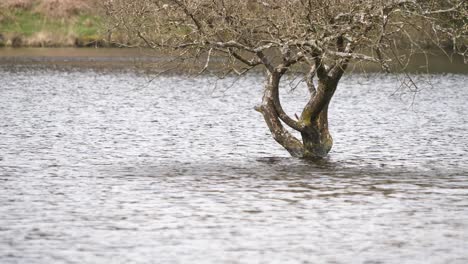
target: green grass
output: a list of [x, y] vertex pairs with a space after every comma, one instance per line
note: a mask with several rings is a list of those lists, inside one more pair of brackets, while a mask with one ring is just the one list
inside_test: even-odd
[[102, 28], [102, 21], [99, 17], [88, 14], [82, 14], [69, 18], [56, 18], [46, 17], [40, 14], [31, 11], [23, 10], [0, 10], [0, 34], [13, 34], [28, 37], [40, 32], [46, 32], [64, 36], [71, 35], [78, 37], [90, 38], [93, 37], [95, 38], [99, 36]]
[[46, 23], [47, 21], [40, 15], [25, 11], [11, 11], [7, 10], [2, 12], [3, 16], [0, 25], [0, 32], [5, 33], [15, 33], [27, 36], [29, 36], [36, 32], [41, 31], [43, 27], [57, 28], [57, 25], [54, 23]]
[[76, 24], [75, 22], [72, 26], [72, 30], [79, 36], [94, 36], [98, 35], [102, 32], [103, 26], [102, 20], [98, 17], [89, 15], [80, 15], [77, 19]]

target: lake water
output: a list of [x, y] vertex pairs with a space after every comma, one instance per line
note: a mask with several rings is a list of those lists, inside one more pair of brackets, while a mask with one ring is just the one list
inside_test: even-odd
[[[335, 145], [328, 158], [316, 163], [292, 158], [272, 140], [261, 116], [252, 109], [261, 99], [263, 77], [257, 73], [239, 79], [230, 77], [219, 81], [216, 77], [173, 75], [153, 76], [117, 70], [62, 69], [58, 67], [11, 64], [0, 65], [0, 263], [461, 263], [468, 263], [468, 74], [443, 74], [417, 76], [420, 91], [416, 94], [399, 89], [397, 76], [355, 74], [344, 77], [330, 108], [330, 126]], [[289, 113], [298, 113], [307, 93], [302, 85], [293, 92], [283, 89], [283, 100]]]

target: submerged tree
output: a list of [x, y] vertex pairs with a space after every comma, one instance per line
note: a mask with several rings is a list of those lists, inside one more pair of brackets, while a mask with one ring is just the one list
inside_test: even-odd
[[[202, 72], [217, 58], [224, 57], [224, 65], [229, 71], [242, 74], [255, 67], [264, 67], [267, 77], [262, 103], [254, 109], [261, 113], [274, 139], [294, 157], [313, 158], [326, 156], [332, 147], [333, 142], [328, 127], [328, 107], [340, 80], [351, 63], [368, 62], [377, 64], [386, 72], [405, 69], [412, 55], [425, 50], [427, 44], [457, 53], [466, 58], [467, 15], [468, 5], [466, 0], [291, 0], [284, 1], [264, 0], [108, 0], [105, 5], [113, 30], [123, 32], [134, 44], [164, 51], [173, 51], [183, 59], [193, 55], [206, 59]], [[293, 70], [302, 74], [310, 92], [310, 97], [300, 116], [293, 117], [284, 111], [280, 99], [280, 82], [284, 75]], [[292, 128], [300, 133], [302, 140], [298, 139], [286, 127]], [[401, 52], [401, 47], [405, 47], [406, 52]], [[409, 85], [416, 85], [409, 80]]]

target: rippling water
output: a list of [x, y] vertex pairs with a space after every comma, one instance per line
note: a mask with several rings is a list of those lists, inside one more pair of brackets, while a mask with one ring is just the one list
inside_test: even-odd
[[[261, 116], [252, 109], [261, 100], [262, 80], [261, 75], [251, 75], [238, 80], [230, 77], [221, 81], [213, 77], [161, 76], [153, 77], [124, 72], [66, 71], [45, 68], [1, 66], [0, 72], [0, 263], [468, 263], [468, 75], [439, 75], [418, 77], [421, 91], [417, 95], [399, 92], [396, 77], [377, 75], [351, 75], [343, 80], [331, 105], [330, 122], [335, 144], [329, 158], [315, 163], [293, 159], [272, 140]], [[306, 91], [301, 85], [294, 93], [284, 92], [283, 100], [290, 113], [300, 113], [297, 102], [305, 102]]]

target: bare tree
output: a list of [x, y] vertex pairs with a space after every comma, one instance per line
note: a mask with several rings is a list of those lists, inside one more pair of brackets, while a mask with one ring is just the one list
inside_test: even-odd
[[[333, 142], [328, 127], [328, 107], [340, 80], [351, 62], [365, 62], [376, 63], [386, 72], [405, 69], [412, 55], [424, 51], [428, 41], [433, 45], [467, 57], [467, 15], [468, 5], [466, 0], [289, 0], [283, 1], [265, 0], [107, 0], [106, 9], [114, 30], [122, 31], [131, 39], [140, 39], [131, 43], [165, 51], [169, 50], [182, 57], [204, 54], [205, 62], [202, 71], [209, 67], [215, 57], [225, 57], [226, 68], [235, 73], [242, 74], [255, 67], [264, 67], [267, 77], [262, 103], [256, 108], [263, 116], [275, 140], [294, 157], [313, 158], [326, 156], [332, 147]], [[294, 69], [302, 74], [310, 92], [310, 97], [300, 116], [295, 118], [284, 111], [280, 101], [280, 82], [283, 76]], [[302, 141], [293, 135], [285, 126], [300, 132]], [[407, 48], [408, 52], [400, 53], [403, 45]]]

